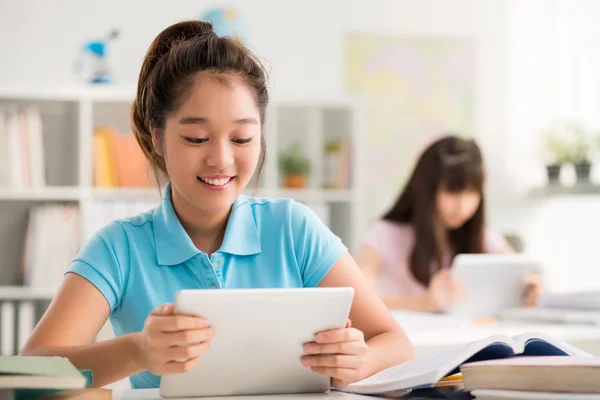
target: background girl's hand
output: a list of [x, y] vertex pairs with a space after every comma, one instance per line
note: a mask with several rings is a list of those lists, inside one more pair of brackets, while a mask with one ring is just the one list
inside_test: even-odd
[[431, 311], [438, 312], [446, 310], [465, 298], [465, 293], [463, 285], [452, 276], [450, 270], [447, 268], [443, 268], [436, 273], [431, 279], [425, 297], [428, 307]]
[[524, 286], [523, 292], [521, 298], [522, 305], [526, 307], [535, 307], [539, 305], [539, 298], [543, 291], [543, 285], [540, 277], [536, 274], [531, 273], [524, 276], [523, 280]]
[[173, 315], [172, 304], [166, 304], [156, 308], [146, 319], [143, 330], [137, 334], [138, 355], [142, 368], [156, 375], [162, 375], [189, 371], [198, 363], [199, 357], [208, 349], [210, 340], [214, 335], [214, 329], [208, 325], [208, 321], [202, 318], [191, 316]]
[[353, 382], [363, 379], [362, 372], [366, 357], [368, 347], [365, 341], [362, 331], [351, 327], [351, 321], [348, 320], [345, 328], [325, 331], [315, 335], [315, 341], [304, 344], [305, 355], [302, 359], [303, 365], [308, 366], [314, 371], [332, 378], [332, 386], [338, 388], [343, 387]]

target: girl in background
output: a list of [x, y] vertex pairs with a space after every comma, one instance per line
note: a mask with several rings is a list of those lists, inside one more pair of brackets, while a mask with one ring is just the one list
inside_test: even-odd
[[[389, 308], [429, 312], [441, 312], [463, 299], [465, 294], [461, 284], [452, 277], [449, 268], [455, 255], [462, 253], [512, 253], [513, 249], [500, 234], [488, 228], [485, 223], [485, 171], [481, 152], [475, 141], [447, 135], [431, 144], [421, 155], [404, 190], [391, 208], [382, 218], [367, 229], [359, 252], [358, 263]], [[524, 305], [533, 305], [536, 301], [540, 285], [535, 277], [526, 277], [527, 283], [523, 298]]]

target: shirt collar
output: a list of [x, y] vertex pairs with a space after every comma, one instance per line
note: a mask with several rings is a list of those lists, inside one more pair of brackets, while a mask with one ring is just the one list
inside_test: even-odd
[[[153, 216], [154, 235], [157, 252], [157, 260], [159, 265], [178, 265], [201, 253], [195, 246], [180, 222], [174, 210], [171, 198], [171, 185], [167, 182], [161, 203], [154, 211]], [[222, 245], [218, 252], [240, 255], [248, 255], [257, 254], [261, 251], [257, 226], [248, 197], [242, 195], [233, 203]]]

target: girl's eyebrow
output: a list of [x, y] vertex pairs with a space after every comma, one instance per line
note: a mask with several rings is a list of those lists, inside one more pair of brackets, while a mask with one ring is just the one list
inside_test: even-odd
[[[204, 117], [183, 117], [180, 121], [179, 123], [184, 125], [197, 124], [205, 124], [210, 123], [208, 119]], [[258, 125], [258, 121], [254, 118], [250, 117], [248, 118], [243, 118], [235, 120], [234, 123], [239, 124], [251, 124]]]

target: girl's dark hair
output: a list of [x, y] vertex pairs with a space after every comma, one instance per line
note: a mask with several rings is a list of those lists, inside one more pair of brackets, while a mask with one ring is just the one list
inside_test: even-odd
[[[166, 118], [172, 115], [185, 101], [198, 73], [208, 73], [225, 86], [232, 84], [227, 76], [236, 76], [240, 78], [254, 90], [256, 104], [260, 114], [261, 126], [264, 126], [266, 110], [268, 103], [267, 74], [261, 63], [251, 52], [235, 39], [227, 37], [218, 37], [210, 23], [198, 21], [183, 21], [166, 28], [152, 42], [143, 61], [137, 85], [137, 95], [132, 107], [131, 117], [133, 132], [146, 157], [150, 163], [159, 182], [163, 176], [168, 178], [164, 159], [155, 147], [152, 135], [153, 130], [158, 133], [157, 146], [162, 145]], [[266, 155], [265, 136], [261, 134], [261, 152], [257, 169], [256, 182], [258, 183]]]
[[430, 145], [421, 155], [404, 190], [390, 210], [382, 217], [385, 220], [412, 225], [415, 235], [415, 243], [410, 260], [410, 269], [417, 280], [427, 286], [432, 276], [443, 264], [443, 252], [438, 235], [444, 230], [437, 217], [436, 200], [438, 190], [442, 189], [451, 192], [460, 192], [466, 189], [473, 189], [479, 192], [481, 196], [479, 207], [471, 218], [459, 228], [447, 232], [452, 257], [460, 253], [483, 253], [485, 208], [483, 191], [485, 175], [481, 151], [474, 141], [451, 136], [446, 136]]

